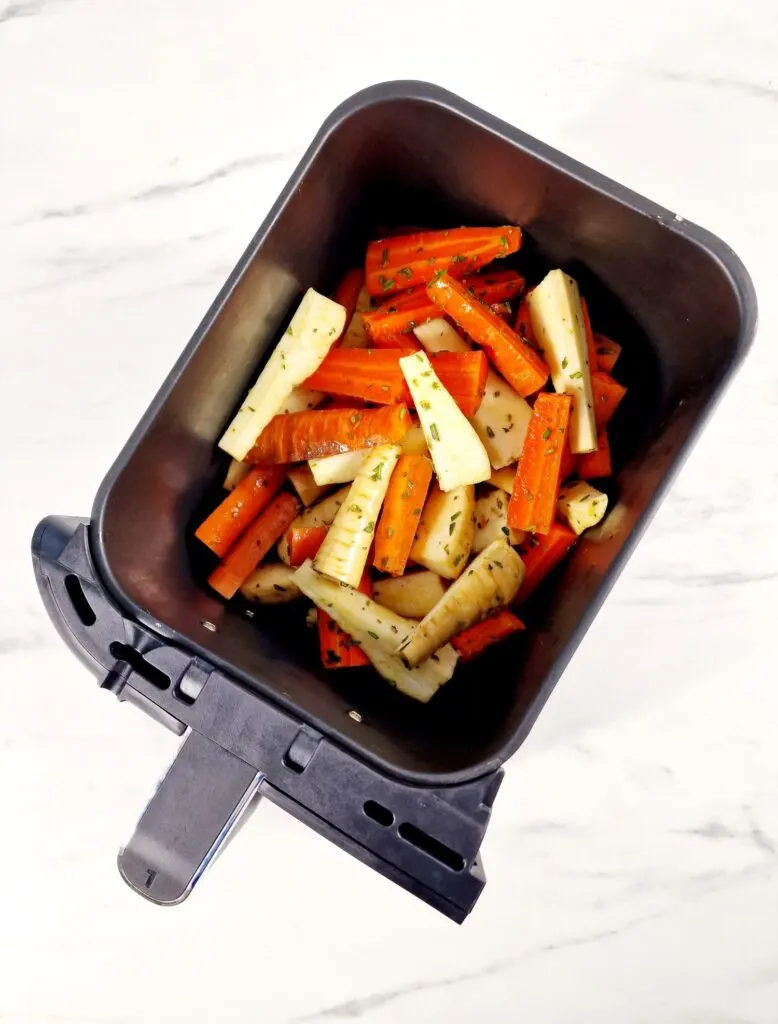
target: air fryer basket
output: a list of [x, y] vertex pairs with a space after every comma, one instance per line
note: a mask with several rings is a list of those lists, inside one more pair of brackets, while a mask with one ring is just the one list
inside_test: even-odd
[[[456, 920], [463, 920], [484, 885], [477, 854], [501, 776], [500, 766], [521, 744], [716, 398], [750, 343], [757, 310], [751, 282], [739, 259], [719, 240], [441, 90], [420, 82], [375, 86], [349, 99], [330, 116], [103, 483], [90, 521], [50, 519], [39, 525], [33, 544], [36, 573], [50, 613], [63, 636], [120, 699], [130, 699], [188, 738], [119, 860], [122, 873], [137, 890], [161, 903], [183, 899], [255, 793], [261, 792]], [[608, 525], [584, 538], [553, 584], [534, 603], [530, 631], [486, 656], [491, 663], [460, 672], [428, 706], [416, 706], [366, 672], [328, 673], [320, 667], [294, 609], [261, 609], [253, 619], [219, 601], [203, 586], [204, 556], [190, 540], [193, 524], [212, 498], [224, 469], [214, 443], [303, 289], [311, 285], [326, 292], [379, 228], [400, 224], [446, 225], [468, 223], [520, 223], [530, 236], [520, 259], [531, 275], [551, 264], [565, 266], [581, 280], [599, 328], [623, 342], [620, 376], [631, 389], [614, 433], [617, 477]]]

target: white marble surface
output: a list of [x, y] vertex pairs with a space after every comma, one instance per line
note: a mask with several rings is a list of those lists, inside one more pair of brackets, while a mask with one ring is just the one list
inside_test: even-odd
[[[778, 689], [774, 667], [778, 589], [776, 414], [778, 407], [778, 249], [778, 8], [755, 0], [656, 0], [633, 10], [621, 0], [527, 4], [315, 2], [205, 4], [191, 0], [0, 0], [0, 271], [4, 584], [0, 605], [0, 1020], [5, 1024], [361, 1021], [646, 1024], [767, 1024], [778, 1019]], [[130, 893], [117, 876], [114, 858], [176, 742], [140, 714], [102, 694], [49, 627], [34, 587], [27, 546], [34, 523], [46, 512], [85, 513], [107, 467], [329, 108], [362, 85], [398, 76], [427, 78], [461, 94], [728, 239], [751, 270], [761, 301], [760, 335], [745, 366], [521, 752], [511, 762], [483, 850], [490, 883], [468, 924], [458, 928], [265, 804], [187, 904], [160, 911]]]

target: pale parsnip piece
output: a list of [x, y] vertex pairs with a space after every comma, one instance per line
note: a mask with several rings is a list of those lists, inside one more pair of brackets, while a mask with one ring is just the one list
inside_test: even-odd
[[447, 492], [459, 486], [478, 483], [488, 479], [491, 471], [488, 455], [478, 436], [448, 391], [444, 388], [425, 353], [417, 352], [400, 359], [399, 364], [412, 395], [441, 489]]
[[322, 403], [325, 393], [302, 387], [296, 387], [286, 396], [276, 414], [288, 414], [312, 410]]
[[[311, 459], [308, 464], [315, 481], [322, 486], [353, 481], [371, 449], [366, 448], [353, 451], [345, 452], [317, 459]], [[398, 443], [402, 454], [414, 455], [427, 454], [428, 449], [422, 428], [417, 425], [411, 427], [403, 438]]]
[[456, 666], [457, 654], [450, 645], [438, 650], [437, 656], [412, 669], [407, 667], [396, 651], [398, 644], [409, 638], [414, 624], [351, 587], [344, 587], [338, 582], [317, 573], [308, 559], [295, 574], [295, 581], [300, 590], [321, 609], [331, 616], [339, 626], [357, 642], [378, 672], [388, 682], [406, 695], [426, 703], [442, 685], [450, 679]]
[[595, 526], [602, 520], [607, 509], [608, 499], [606, 495], [585, 481], [578, 481], [561, 489], [557, 507], [558, 513], [569, 525], [578, 536], [585, 530]]
[[328, 488], [317, 484], [308, 465], [303, 463], [288, 470], [287, 477], [301, 501], [307, 507], [313, 504], [326, 493]]
[[321, 486], [350, 482], [355, 479], [370, 449], [365, 448], [356, 450], [343, 452], [328, 456], [309, 460], [308, 465], [315, 481]]
[[293, 580], [296, 570], [282, 563], [271, 563], [260, 567], [248, 578], [240, 589], [241, 594], [250, 601], [265, 604], [274, 604], [287, 603], [301, 597], [301, 592]]
[[528, 302], [533, 331], [549, 367], [555, 391], [572, 396], [573, 402], [569, 427], [570, 447], [574, 454], [594, 451], [597, 446], [597, 432], [593, 408], [592, 390], [585, 329], [579, 290], [576, 281], [561, 270], [556, 269], [549, 272], [540, 284], [529, 293]]
[[364, 324], [362, 313], [371, 308], [371, 296], [364, 286], [358, 295], [355, 311], [340, 343], [340, 348], [366, 347], [369, 339]]
[[[290, 525], [289, 529], [300, 527], [329, 526], [333, 521], [338, 511], [348, 496], [349, 488], [345, 487], [332, 493], [316, 504], [306, 509]], [[279, 556], [284, 563], [289, 564], [289, 550], [287, 537], [288, 530], [280, 540], [277, 548]]]
[[503, 538], [492, 543], [473, 561], [464, 574], [452, 584], [438, 603], [415, 628], [409, 641], [404, 645], [400, 643], [400, 652], [407, 663], [412, 666], [427, 662], [433, 654], [459, 632], [478, 622], [497, 609], [510, 603], [516, 596], [524, 575], [524, 564], [515, 550]]
[[373, 594], [374, 600], [398, 614], [410, 619], [421, 619], [432, 609], [445, 592], [446, 587], [439, 575], [427, 570], [422, 570], [399, 577], [376, 581], [373, 586]]
[[314, 568], [318, 572], [353, 587], [358, 586], [365, 567], [376, 524], [391, 476], [400, 454], [400, 446], [386, 443], [373, 448], [365, 459], [330, 527], [329, 531], [314, 560]]
[[490, 477], [489, 484], [494, 487], [498, 488], [511, 495], [513, 490], [517, 469], [517, 464], [510, 465], [493, 471]]
[[502, 489], [494, 489], [476, 500], [475, 509], [475, 533], [471, 553], [476, 554], [480, 552], [493, 542], [505, 537], [510, 545], [519, 545], [524, 539], [525, 535], [523, 531], [509, 528], [507, 522], [507, 510], [509, 498]]
[[232, 459], [229, 465], [223, 484], [225, 490], [232, 491], [237, 485], [247, 474], [251, 467], [251, 463], [242, 462]]
[[261, 432], [275, 415], [281, 411], [290, 393], [318, 368], [334, 341], [343, 330], [346, 313], [344, 307], [308, 288], [281, 340], [277, 344], [238, 412], [220, 440], [219, 446], [234, 458], [243, 460]]
[[[531, 414], [531, 406], [495, 371], [490, 368], [486, 378], [484, 393], [480, 406], [469, 420], [487, 452], [491, 464], [496, 470], [516, 461], [521, 454]], [[442, 351], [463, 352], [470, 351], [471, 347], [445, 319], [436, 319], [418, 327], [413, 331], [427, 352], [438, 352]]]
[[474, 533], [475, 490], [471, 484], [444, 493], [433, 480], [410, 553], [410, 559], [444, 578], [455, 579], [464, 569], [471, 550]]

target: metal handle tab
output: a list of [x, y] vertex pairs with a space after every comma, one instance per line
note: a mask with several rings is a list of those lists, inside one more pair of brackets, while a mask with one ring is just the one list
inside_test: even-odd
[[201, 734], [190, 732], [145, 809], [131, 838], [118, 855], [118, 867], [123, 878], [132, 889], [152, 902], [163, 905], [174, 905], [184, 900], [245, 815], [264, 778], [262, 773]]

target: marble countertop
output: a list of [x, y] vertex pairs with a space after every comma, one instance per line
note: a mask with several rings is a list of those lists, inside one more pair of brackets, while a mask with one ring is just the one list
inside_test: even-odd
[[[0, 853], [0, 1020], [5, 1024], [154, 1024], [158, 1022], [532, 1022], [536, 1024], [767, 1024], [778, 1019], [778, 761], [774, 618], [778, 602], [776, 415], [778, 408], [778, 249], [778, 14], [755, 0], [697, 0], [629, 6], [618, 0], [550, 4], [392, 3], [207, 4], [180, 0], [0, 0], [0, 278], [5, 575], [0, 607], [0, 814], [5, 836]], [[116, 874], [115, 855], [176, 746], [173, 736], [101, 692], [49, 626], [35, 589], [27, 547], [34, 523], [46, 513], [86, 514], [104, 473], [325, 115], [346, 95], [372, 82], [403, 76], [436, 81], [725, 238], [749, 267], [761, 300], [760, 331], [752, 352], [527, 741], [510, 763], [483, 849], [489, 883], [472, 917], [460, 929], [265, 802], [186, 904], [162, 911], [133, 895]]]

